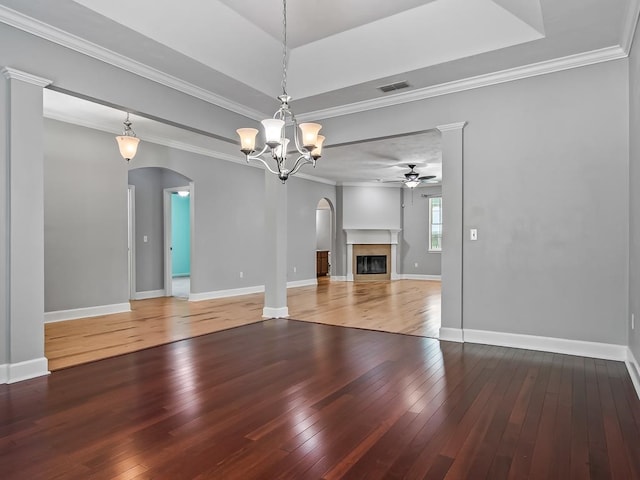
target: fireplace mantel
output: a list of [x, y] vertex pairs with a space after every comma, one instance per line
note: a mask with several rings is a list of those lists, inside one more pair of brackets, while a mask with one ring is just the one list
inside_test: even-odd
[[346, 241], [347, 245], [360, 244], [383, 244], [398, 245], [398, 235], [401, 230], [399, 229], [344, 229], [346, 236]]
[[398, 235], [401, 229], [344, 229], [346, 235], [347, 253], [347, 281], [354, 281], [353, 260], [354, 262], [353, 251], [353, 245], [364, 245], [383, 244], [391, 246], [390, 265], [390, 276], [391, 280], [398, 279], [397, 268], [397, 255]]

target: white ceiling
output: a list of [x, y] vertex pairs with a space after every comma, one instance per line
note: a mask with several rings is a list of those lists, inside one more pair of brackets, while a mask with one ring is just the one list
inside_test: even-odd
[[[639, 11], [639, 0], [288, 0], [288, 42], [289, 48], [288, 92], [294, 97], [293, 108], [299, 118], [313, 119], [420, 98], [511, 78], [519, 78], [521, 72], [533, 74], [626, 56]], [[221, 106], [257, 118], [271, 116], [276, 104], [273, 97], [280, 93], [282, 5], [280, 0], [183, 0], [178, 3], [153, 0], [56, 0], [54, 9], [51, 0], [0, 0], [0, 21], [71, 47], [78, 41], [86, 40], [96, 58], [106, 57], [124, 68], [140, 63], [171, 79], [170, 83], [187, 92], [197, 89], [211, 93], [210, 100], [225, 99]], [[402, 164], [417, 163], [423, 176], [438, 163], [432, 137], [426, 134], [349, 146], [329, 146], [313, 174], [337, 182], [389, 180], [403, 174]], [[140, 117], [133, 122], [142, 138], [235, 160], [242, 157], [232, 143], [155, 123]], [[119, 128], [123, 114], [63, 98], [47, 97], [47, 115], [94, 126], [110, 131]], [[411, 87], [398, 92], [381, 93], [379, 85], [407, 80]]]
[[[491, 51], [542, 38], [543, 34], [509, 11], [490, 0], [402, 1], [375, 0], [348, 2], [290, 1], [291, 52], [288, 67], [288, 91], [296, 100], [362, 83], [373, 78], [382, 78]], [[74, 0], [79, 4], [193, 59], [219, 71], [267, 95], [277, 96], [280, 90], [282, 38], [282, 8], [279, 0], [246, 0], [239, 2], [216, 0], [183, 0], [179, 3], [150, 0], [110, 0]], [[519, 0], [534, 6], [528, 10], [540, 11], [538, 0]]]

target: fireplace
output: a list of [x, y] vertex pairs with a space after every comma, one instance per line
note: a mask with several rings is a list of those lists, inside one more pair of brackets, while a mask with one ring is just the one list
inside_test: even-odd
[[361, 275], [365, 274], [378, 275], [378, 274], [383, 275], [387, 273], [387, 255], [358, 255], [356, 258], [356, 274]]
[[353, 263], [352, 270], [354, 273], [354, 281], [382, 281], [391, 279], [390, 271], [391, 259], [391, 246], [386, 244], [355, 244], [353, 247]]

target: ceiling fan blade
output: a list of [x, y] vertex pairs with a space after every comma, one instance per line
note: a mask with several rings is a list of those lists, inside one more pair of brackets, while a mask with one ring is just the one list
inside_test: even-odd
[[418, 178], [418, 180], [423, 181], [431, 180], [432, 179], [436, 178], [436, 175], [429, 175], [427, 176], [422, 176]]

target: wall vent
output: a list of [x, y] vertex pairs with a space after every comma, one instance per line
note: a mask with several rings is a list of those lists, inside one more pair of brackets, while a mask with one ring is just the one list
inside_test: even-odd
[[406, 81], [399, 81], [401, 82], [396, 82], [391, 84], [385, 85], [378, 87], [378, 89], [385, 93], [406, 88], [410, 86], [408, 82]]

